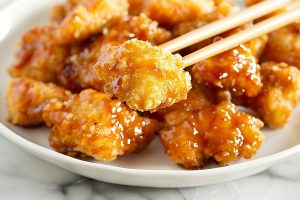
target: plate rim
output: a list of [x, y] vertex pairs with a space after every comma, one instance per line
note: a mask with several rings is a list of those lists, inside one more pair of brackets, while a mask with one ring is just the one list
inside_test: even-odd
[[[57, 152], [53, 150], [40, 145], [28, 140], [6, 126], [0, 121], [0, 134], [13, 143], [31, 153], [35, 156], [38, 156], [31, 152], [33, 151], [38, 152], [51, 158], [55, 160], [61, 161], [73, 165], [83, 166], [96, 168], [100, 170], [103, 170], [114, 173], [119, 173], [127, 175], [137, 175], [150, 176], [157, 175], [166, 177], [169, 176], [176, 176], [179, 178], [183, 177], [204, 176], [215, 175], [234, 172], [234, 171], [252, 168], [256, 166], [260, 166], [264, 165], [268, 167], [272, 165], [277, 162], [289, 157], [297, 153], [300, 153], [300, 144], [294, 146], [273, 154], [259, 158], [254, 159], [250, 160], [245, 160], [245, 162], [233, 164], [227, 166], [208, 169], [192, 170], [178, 170], [174, 169], [170, 170], [166, 169], [137, 169], [114, 166], [91, 162], [70, 157]], [[24, 5], [25, 1], [21, 0], [17, 0], [10, 3], [0, 10], [0, 13], [7, 12], [7, 13], [11, 19], [15, 17], [10, 13], [21, 5], [20, 4]], [[26, 1], [27, 6], [31, 5], [34, 1]], [[46, 160], [48, 159], [44, 158], [40, 157], [40, 159]], [[5, 37], [2, 39], [5, 40]]]
[[19, 146], [28, 151], [41, 151], [41, 153], [53, 159], [68, 163], [82, 166], [91, 167], [115, 173], [119, 173], [133, 175], [131, 174], [139, 175], [143, 174], [150, 175], [181, 176], [188, 176], [213, 175], [233, 172], [233, 171], [245, 169], [255, 167], [253, 166], [271, 165], [279, 161], [289, 157], [297, 153], [300, 153], [300, 144], [296, 145], [292, 147], [279, 152], [264, 157], [258, 158], [251, 160], [246, 160], [245, 162], [233, 164], [227, 166], [208, 169], [190, 170], [184, 170], [152, 169], [137, 169], [129, 168], [107, 165], [99, 163], [95, 163], [70, 157], [35, 143], [22, 137], [12, 130], [10, 129], [1, 122], [0, 123], [0, 134], [6, 138], [13, 143]]

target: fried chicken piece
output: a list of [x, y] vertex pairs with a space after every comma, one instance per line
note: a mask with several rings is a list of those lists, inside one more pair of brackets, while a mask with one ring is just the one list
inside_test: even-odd
[[79, 5], [85, 5], [89, 3], [90, 2], [92, 1], [90, 0], [66, 0], [65, 6], [67, 11], [69, 12], [73, 10], [74, 8], [75, 7]]
[[[191, 21], [187, 21], [176, 24], [172, 29], [172, 30], [174, 37], [178, 37], [184, 34], [189, 32], [206, 25], [212, 22], [231, 15], [235, 13], [240, 10], [238, 5], [232, 0], [214, 0], [214, 7], [213, 11], [203, 16], [199, 19], [195, 19]], [[211, 44], [213, 42], [213, 38], [209, 38], [200, 42], [190, 46], [180, 51], [181, 55], [186, 55], [191, 53]]]
[[116, 96], [120, 101], [125, 102], [133, 109], [141, 111], [146, 111], [150, 110], [152, 112], [162, 108], [168, 107], [181, 100], [186, 99], [188, 91], [191, 89], [191, 78], [188, 72], [183, 71], [183, 65], [182, 58], [179, 54], [173, 55], [169, 52], [165, 52], [158, 47], [152, 46], [150, 43], [138, 40], [130, 40], [119, 46], [113, 46], [107, 49], [105, 54], [102, 54], [95, 68], [98, 74], [99, 79], [106, 81], [105, 92], [112, 96]]
[[70, 54], [66, 59], [63, 67], [58, 70], [58, 83], [65, 88], [70, 90], [76, 93], [82, 90], [87, 88], [91, 88], [95, 89], [99, 91], [103, 91], [104, 85], [104, 81], [98, 79], [97, 75], [94, 69], [94, 66], [98, 59], [100, 55], [101, 51], [102, 43], [98, 42], [96, 38], [96, 42], [91, 38], [92, 41], [88, 41], [76, 46], [71, 47]]
[[143, 8], [145, 0], [128, 0], [129, 6], [129, 14], [132, 15], [139, 15], [143, 12]]
[[272, 128], [279, 128], [285, 126], [289, 120], [293, 110], [298, 103], [300, 99], [300, 72], [295, 66], [290, 66], [285, 63], [266, 62], [261, 65], [261, 70], [263, 85], [261, 92], [255, 98], [250, 98], [248, 103], [250, 107], [257, 111], [267, 125]]
[[[251, 50], [253, 56], [257, 58], [258, 62], [259, 61], [265, 49], [268, 39], [268, 35], [264, 34], [249, 41], [244, 44], [245, 46]], [[214, 38], [213, 37], [214, 42], [223, 38], [225, 38], [237, 33], [245, 30], [246, 29], [251, 28], [254, 24], [253, 22], [249, 22], [247, 23], [242, 25], [238, 27], [225, 32]]]
[[68, 98], [71, 94], [71, 93], [62, 88], [50, 83], [47, 84], [42, 82], [37, 81], [27, 78], [23, 77], [21, 78], [13, 79], [9, 84], [7, 91], [7, 102], [9, 117], [9, 121], [14, 124], [24, 126], [35, 126], [43, 123], [42, 111], [46, 104], [54, 99], [64, 100]]
[[[194, 21], [190, 21], [177, 24], [172, 30], [172, 32], [175, 38], [194, 30], [203, 26], [207, 25], [207, 22], [205, 21], [200, 20], [196, 20]], [[212, 39], [210, 38], [207, 39], [202, 41], [183, 49], [178, 52], [183, 56], [187, 55], [200, 49], [211, 44], [212, 43]]]
[[172, 112], [166, 116], [166, 124], [164, 129], [160, 131], [160, 138], [165, 147], [166, 152], [170, 159], [186, 168], [201, 168], [206, 163], [208, 159], [214, 159], [219, 165], [225, 165], [241, 157], [248, 158], [248, 159], [255, 155], [264, 140], [264, 138], [259, 129], [263, 127], [263, 123], [258, 119], [247, 114], [240, 112], [234, 104], [225, 101], [217, 105], [210, 106], [195, 112]]
[[192, 88], [188, 93], [187, 99], [180, 101], [167, 108], [165, 108], [167, 114], [168, 113], [176, 111], [183, 111], [190, 112], [194, 111], [199, 110], [212, 104], [213, 100], [209, 98], [209, 96], [206, 90], [205, 91], [205, 86], [201, 85], [198, 84], [193, 81]]
[[171, 37], [171, 33], [164, 29], [158, 27], [158, 23], [150, 19], [146, 15], [142, 14], [139, 16], [135, 16], [124, 19], [114, 26], [106, 30], [103, 36], [92, 38], [89, 41], [77, 46], [71, 47], [71, 54], [66, 60], [64, 68], [60, 70], [59, 77], [59, 81], [61, 85], [75, 92], [81, 91], [82, 89], [89, 88], [93, 88], [103, 92], [103, 89], [105, 82], [99, 79], [98, 78], [94, 70], [94, 66], [103, 52], [109, 45], [115, 44], [119, 45], [128, 40], [134, 38], [147, 41], [153, 44], [160, 44], [170, 39]]
[[189, 32], [193, 30], [208, 24], [212, 22], [231, 15], [239, 11], [240, 9], [238, 5], [232, 0], [215, 0], [211, 2], [213, 2], [214, 6], [211, 12], [208, 13], [197, 19], [197, 18], [188, 21], [184, 21], [176, 24], [173, 29], [174, 34], [175, 36], [179, 36]]
[[107, 161], [111, 161], [122, 155], [143, 150], [147, 147], [153, 138], [159, 126], [157, 121], [148, 118], [140, 117], [137, 112], [130, 109], [124, 104], [115, 100], [111, 100], [108, 96], [104, 94], [91, 89], [83, 90], [80, 94], [75, 94], [65, 101], [53, 101], [44, 108], [43, 117], [48, 126], [53, 126], [50, 135], [50, 145], [58, 151], [65, 154], [76, 151], [81, 152], [98, 160]]
[[174, 36], [177, 37], [178, 37], [192, 31], [196, 29], [204, 26], [208, 24], [208, 22], [204, 20], [195, 20], [193, 21], [189, 21], [180, 23], [175, 26], [174, 27], [172, 30]]
[[61, 23], [65, 17], [67, 13], [65, 6], [61, 4], [56, 4], [52, 6], [50, 12], [50, 22], [59, 23]]
[[[244, 44], [242, 45], [244, 45], [251, 50], [253, 56], [256, 57], [257, 61], [259, 61], [265, 49], [268, 39], [268, 35], [264, 34], [249, 41]], [[213, 42], [215, 42], [219, 40], [233, 35], [234, 34], [235, 34], [250, 28], [253, 27], [254, 23], [252, 22], [248, 22], [248, 23], [241, 25], [235, 28], [225, 32], [213, 38]]]
[[185, 112], [190, 112], [199, 110], [207, 106], [212, 104], [215, 100], [211, 99], [212, 95], [210, 95], [214, 92], [211, 92], [211, 93], [206, 90], [205, 86], [198, 84], [193, 80], [192, 81], [192, 88], [188, 93], [187, 98], [176, 103], [171, 106], [166, 108], [160, 109], [157, 111], [148, 115], [152, 117], [153, 118], [160, 120], [158, 121], [162, 121], [164, 120], [164, 116], [168, 114], [169, 113], [176, 111]]
[[250, 97], [256, 96], [262, 86], [260, 75], [260, 67], [257, 63], [256, 59], [253, 55], [251, 50], [244, 45], [240, 45], [233, 49], [213, 57], [205, 60], [193, 66], [192, 71], [193, 76], [197, 79], [198, 83], [209, 83], [214, 85], [220, 88], [228, 89], [238, 95], [245, 94]]
[[233, 0], [213, 0], [214, 2], [214, 7], [213, 11], [207, 14], [206, 13], [205, 20], [209, 23], [220, 19], [231, 15], [241, 10], [238, 4]]
[[9, 69], [9, 72], [12, 77], [21, 77], [25, 76], [33, 79], [45, 82], [56, 82], [56, 68], [60, 68], [63, 64], [64, 60], [68, 53], [67, 49], [58, 45], [55, 40], [54, 32], [57, 27], [53, 24], [49, 24], [47, 25], [42, 25], [31, 29], [25, 33], [17, 44], [13, 63]]
[[293, 65], [299, 68], [300, 68], [300, 39], [299, 30], [297, 29], [297, 25], [291, 25], [284, 27], [277, 30], [269, 34], [269, 39], [265, 50], [263, 56], [263, 60], [266, 61], [285, 62], [291, 65]]
[[262, 55], [266, 47], [268, 40], [268, 35], [262, 35], [258, 37], [247, 42], [245, 45], [246, 46], [252, 51], [253, 56], [257, 58], [257, 61], [260, 61]]
[[85, 2], [79, 4], [72, 9], [60, 25], [57, 31], [57, 37], [58, 41], [62, 44], [66, 44], [82, 40], [101, 32], [104, 28], [113, 23], [128, 15], [128, 4], [127, 0], [94, 0]]
[[[292, 26], [296, 32], [297, 31], [299, 34], [300, 30], [300, 23], [296, 23], [292, 24]], [[300, 6], [300, 3], [299, 4]]]
[[180, 0], [147, 0], [144, 5], [144, 11], [150, 18], [155, 20], [159, 22], [159, 24], [163, 26], [170, 27], [183, 22], [192, 21], [200, 18], [206, 14], [212, 12], [214, 8], [214, 2], [211, 0], [184, 0], [186, 1]]
[[158, 45], [163, 43], [173, 38], [171, 32], [163, 28], [159, 27], [159, 23], [151, 19], [144, 14], [140, 14], [139, 16], [131, 16], [119, 21], [116, 25], [109, 28], [103, 33], [103, 43], [118, 42], [122, 43], [130, 39], [137, 39], [150, 42], [151, 44]]
[[153, 113], [146, 113], [152, 118], [154, 118], [160, 121], [164, 121], [164, 117], [168, 114], [172, 112], [191, 112], [198, 111], [210, 105], [217, 104], [218, 104], [224, 101], [230, 101], [231, 99], [231, 95], [229, 91], [225, 90], [212, 86], [208, 86], [199, 84], [194, 80], [192, 80], [192, 89], [188, 92], [187, 99], [183, 100], [180, 101], [167, 108], [161, 109]]

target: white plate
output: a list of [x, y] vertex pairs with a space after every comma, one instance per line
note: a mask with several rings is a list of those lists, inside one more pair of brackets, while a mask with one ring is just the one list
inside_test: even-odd
[[47, 14], [50, 7], [55, 1], [51, 0], [45, 0], [41, 1], [33, 0], [19, 0], [0, 13], [0, 59], [1, 63], [0, 70], [1, 77], [0, 98], [0, 108], [1, 112], [0, 121], [0, 133], [14, 143], [20, 146], [29, 152], [37, 156], [54, 164], [78, 174], [98, 180], [113, 183], [138, 186], [165, 187], [185, 187], [207, 185], [245, 177], [263, 171], [273, 164], [286, 158], [300, 151], [300, 107], [295, 111], [290, 124], [284, 129], [272, 131], [264, 129], [266, 140], [262, 147], [254, 159], [250, 160], [246, 160], [242, 159], [237, 162], [225, 167], [218, 167], [214, 165], [210, 165], [206, 169], [190, 171], [182, 169], [168, 159], [158, 138], [154, 141], [146, 151], [140, 154], [135, 154], [122, 157], [116, 161], [109, 163], [104, 163], [92, 160], [88, 161], [84, 161], [72, 158], [58, 153], [52, 150], [48, 145], [48, 136], [49, 129], [44, 127], [33, 129], [26, 129], [14, 126], [6, 122], [7, 115], [6, 113], [5, 94], [6, 86], [10, 78], [7, 73], [7, 68], [10, 64], [12, 60], [13, 50], [13, 46], [15, 42], [25, 30], [42, 22], [46, 22], [48, 16]]

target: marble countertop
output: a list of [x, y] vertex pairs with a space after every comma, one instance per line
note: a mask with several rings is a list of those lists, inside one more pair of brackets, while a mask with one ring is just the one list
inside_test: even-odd
[[[237, 200], [270, 199], [274, 200], [287, 199], [291, 200], [300, 199], [299, 191], [300, 187], [300, 154], [292, 157], [288, 160], [274, 166], [265, 172], [243, 179], [220, 184], [202, 187], [175, 189], [142, 188], [116, 185], [97, 181], [78, 176], [39, 159], [26, 152], [0, 136], [0, 199], [3, 200], [34, 200], [49, 199], [62, 200], [66, 199], [75, 200], [112, 200], [116, 199], [129, 200], [145, 200], [147, 199], [164, 200], [168, 198], [172, 200], [193, 199], [220, 199]], [[4, 6], [10, 0], [0, 0], [0, 8]]]
[[175, 189], [142, 188], [110, 184], [93, 180], [78, 176], [39, 159], [19, 148], [1, 136], [0, 137], [0, 200], [36, 200], [46, 199], [65, 200], [112, 200], [116, 199], [129, 200], [144, 200], [148, 199], [163, 200], [167, 198], [174, 200], [195, 199], [218, 199], [239, 200], [268, 199], [276, 200], [285, 199], [293, 200], [300, 199], [299, 191], [300, 187], [300, 155], [297, 155], [282, 163], [276, 165], [264, 172], [244, 179], [234, 181], [210, 186], [189, 188]]

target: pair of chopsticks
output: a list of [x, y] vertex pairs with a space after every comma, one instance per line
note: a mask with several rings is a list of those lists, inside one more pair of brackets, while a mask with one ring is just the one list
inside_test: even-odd
[[[257, 4], [229, 17], [219, 20], [197, 29], [165, 43], [160, 46], [163, 50], [173, 52], [177, 51], [224, 32], [250, 21], [261, 17], [287, 5], [294, 0], [267, 0]], [[184, 57], [183, 56], [184, 67], [187, 67], [197, 63], [200, 61], [219, 54], [223, 52], [231, 49], [243, 43], [284, 26], [285, 26], [300, 19], [300, 7], [296, 5], [296, 8], [290, 11], [274, 16], [259, 23], [251, 27], [212, 44], [190, 54]]]

